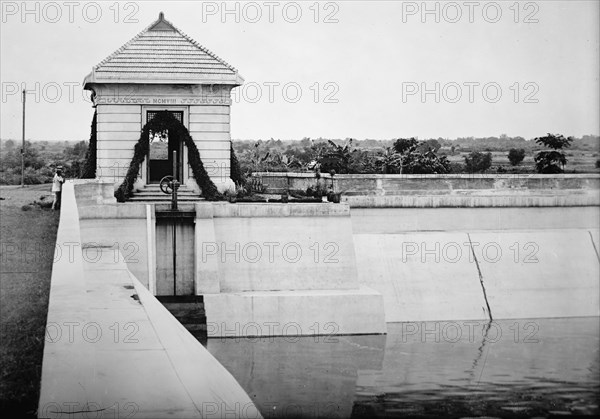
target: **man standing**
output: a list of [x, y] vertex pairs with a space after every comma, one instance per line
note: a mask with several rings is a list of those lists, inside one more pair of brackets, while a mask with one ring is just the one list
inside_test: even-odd
[[61, 200], [62, 186], [65, 181], [64, 177], [62, 175], [62, 166], [58, 166], [55, 173], [52, 184], [52, 190], [53, 198], [52, 210], [59, 209], [60, 211], [61, 204]]

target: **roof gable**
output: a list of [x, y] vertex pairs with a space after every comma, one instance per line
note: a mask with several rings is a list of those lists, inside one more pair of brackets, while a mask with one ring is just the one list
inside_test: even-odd
[[240, 85], [244, 82], [236, 69], [206, 48], [200, 45], [165, 19], [162, 11], [158, 19], [120, 48], [93, 68], [91, 73], [84, 79], [84, 89], [90, 83], [139, 83], [162, 84], [221, 84]]

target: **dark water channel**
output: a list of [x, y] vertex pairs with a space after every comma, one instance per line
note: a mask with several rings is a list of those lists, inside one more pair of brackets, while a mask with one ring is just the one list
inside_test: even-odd
[[449, 416], [454, 417], [475, 416], [520, 417], [566, 415], [597, 415], [600, 390], [599, 348], [600, 318], [573, 318], [567, 319], [502, 320], [489, 324], [479, 321], [388, 323], [388, 335], [354, 336], [330, 336], [208, 339], [207, 348], [233, 375], [252, 398], [264, 417], [388, 417], [411, 416], [426, 417]]

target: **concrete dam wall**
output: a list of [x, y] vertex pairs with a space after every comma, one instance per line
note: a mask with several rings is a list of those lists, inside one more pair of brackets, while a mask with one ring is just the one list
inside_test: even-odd
[[[527, 206], [529, 201], [516, 197], [521, 206], [408, 208], [404, 207], [354, 207], [344, 204], [258, 204], [198, 203], [194, 205], [193, 234], [186, 236], [194, 266], [187, 269], [193, 283], [178, 288], [204, 296], [209, 336], [310, 334], [347, 333], [385, 333], [385, 322], [587, 316], [598, 316], [599, 239], [600, 211], [598, 206], [580, 205], [577, 196], [565, 193], [563, 199], [577, 201], [571, 206]], [[106, 194], [97, 192], [98, 185], [80, 185], [77, 189], [82, 240], [107, 246], [117, 244], [124, 255], [136, 255], [126, 259], [128, 269], [152, 292], [161, 295], [173, 286], [160, 284], [157, 249], [157, 228], [154, 205], [106, 203]], [[590, 176], [563, 183], [534, 178], [532, 184], [561, 186], [563, 192], [576, 187], [581, 191], [595, 193], [595, 178]], [[551, 195], [551, 189], [540, 189], [537, 193]], [[325, 330], [322, 325], [332, 322], [335, 327]], [[372, 199], [388, 199], [384, 195]]]

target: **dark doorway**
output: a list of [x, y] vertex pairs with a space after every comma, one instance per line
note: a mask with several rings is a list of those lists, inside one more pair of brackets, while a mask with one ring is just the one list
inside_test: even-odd
[[[168, 130], [164, 132], [150, 132], [148, 164], [148, 183], [159, 183], [164, 176], [175, 175], [182, 184], [183, 174], [183, 142], [173, 133]], [[179, 121], [183, 123], [183, 111], [172, 111], [173, 116]], [[147, 122], [153, 119], [159, 111], [147, 111]], [[177, 151], [176, 171], [173, 174], [173, 151]]]

